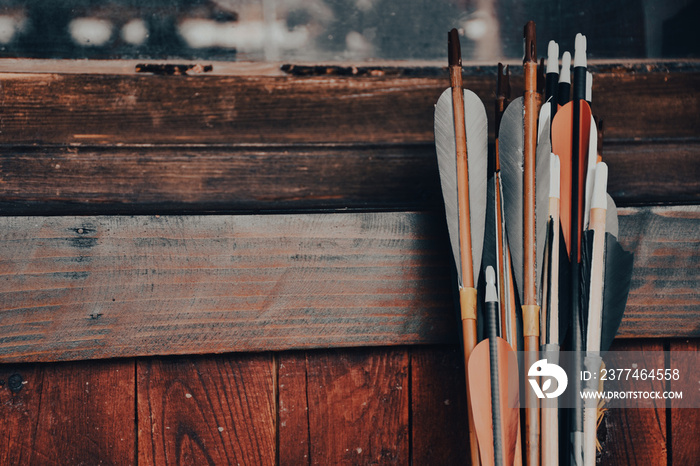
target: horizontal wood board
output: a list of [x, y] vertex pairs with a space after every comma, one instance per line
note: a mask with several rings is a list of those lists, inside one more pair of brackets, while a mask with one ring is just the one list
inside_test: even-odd
[[[433, 141], [433, 106], [449, 81], [444, 70], [439, 76], [404, 75], [247, 77], [243, 76], [147, 76], [104, 74], [28, 73], [0, 73], [3, 104], [0, 125], [3, 143], [14, 144], [208, 144], [375, 143], [416, 143]], [[630, 69], [615, 68], [595, 74], [593, 112], [605, 119], [606, 137], [612, 139], [697, 138], [697, 116], [700, 110], [700, 97], [696, 91], [700, 83], [700, 73], [679, 71], [636, 72]], [[495, 74], [486, 74], [475, 68], [466, 70], [464, 84], [481, 98], [492, 121], [495, 92]], [[522, 78], [514, 75], [512, 96], [522, 93]]]
[[[240, 216], [86, 217], [2, 217], [0, 221], [0, 362], [65, 360], [153, 355], [278, 350], [301, 348], [443, 343], [456, 341], [453, 280], [446, 229], [442, 217], [426, 213], [377, 213]], [[620, 213], [620, 242], [637, 256], [630, 295], [620, 337], [700, 336], [698, 276], [700, 208], [692, 207], [621, 208]]]
[[[111, 147], [89, 146], [0, 146], [0, 215], [113, 214], [207, 212], [252, 212], [261, 211], [343, 209], [441, 210], [442, 201], [435, 151], [432, 143], [415, 144], [361, 145], [294, 145], [282, 147], [196, 146], [127, 146]], [[606, 143], [604, 157], [610, 168], [609, 191], [619, 205], [700, 203], [700, 142], [629, 142]]]

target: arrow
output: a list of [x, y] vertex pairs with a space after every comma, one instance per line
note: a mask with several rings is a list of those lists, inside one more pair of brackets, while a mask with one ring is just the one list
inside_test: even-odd
[[484, 246], [484, 255], [487, 255], [487, 243], [489, 244], [488, 253], [493, 252], [493, 259], [489, 262], [485, 261], [485, 265], [496, 265], [497, 275], [497, 282], [499, 286], [501, 306], [501, 334], [511, 345], [515, 352], [522, 346], [522, 334], [519, 323], [519, 308], [516, 296], [515, 283], [512, 267], [511, 253], [504, 220], [505, 216], [503, 204], [503, 183], [501, 177], [498, 133], [500, 132], [500, 125], [510, 93], [509, 76], [509, 69], [499, 63], [498, 68], [496, 110], [496, 136], [492, 180], [489, 184], [489, 193], [487, 217], [492, 233], [486, 235]]
[[550, 101], [551, 98], [550, 112], [551, 118], [556, 114], [557, 106], [557, 93], [559, 77], [559, 66], [558, 62], [559, 52], [559, 46], [555, 41], [551, 40], [548, 45], [548, 51], [545, 88], [545, 102]]
[[488, 339], [479, 343], [474, 350], [469, 361], [469, 372], [473, 374], [491, 374], [486, 380], [470, 377], [470, 390], [473, 394], [471, 401], [471, 408], [474, 413], [476, 431], [479, 444], [480, 456], [483, 465], [521, 465], [517, 438], [520, 424], [519, 417], [519, 379], [517, 359], [514, 352], [508, 342], [498, 336], [498, 319], [499, 307], [494, 268], [490, 266], [486, 268], [486, 282], [485, 313], [488, 317]]
[[557, 100], [560, 108], [570, 101], [571, 85], [571, 75], [570, 71], [571, 61], [571, 54], [567, 51], [562, 54], [562, 60], [561, 71], [559, 75], [559, 78], [557, 94]]
[[[586, 354], [585, 363], [586, 369], [599, 371], [602, 362], [601, 355], [608, 350], [622, 319], [630, 287], [633, 257], [631, 253], [624, 251], [608, 228], [610, 197], [606, 194], [608, 170], [604, 161], [596, 165], [592, 200], [591, 205], [589, 230], [585, 232], [582, 244], [582, 270], [581, 275], [583, 287], [581, 308], [585, 311], [585, 326], [584, 331]], [[597, 401], [592, 398], [586, 400], [583, 415], [583, 465], [594, 465], [596, 456], [596, 431], [598, 415]], [[598, 382], [587, 384], [583, 391], [598, 391]]]
[[[462, 89], [461, 53], [457, 29], [452, 29], [448, 35], [448, 56], [451, 87], [445, 90], [437, 102], [435, 112], [435, 142], [449, 236], [457, 271], [463, 332], [464, 354], [467, 384], [469, 380], [468, 361], [477, 339], [476, 325], [477, 292], [474, 285], [480, 268], [485, 225], [487, 152], [487, 121], [485, 109], [479, 98], [471, 91]], [[473, 423], [473, 413], [470, 409], [470, 440], [472, 464], [478, 464], [478, 449]], [[469, 387], [466, 395], [470, 398]]]
[[[537, 103], [537, 75], [535, 23], [529, 20], [524, 29], [525, 45], [524, 72], [523, 121], [524, 125], [523, 192], [523, 260], [524, 264], [523, 285], [523, 324], [524, 346], [526, 353], [525, 363], [528, 368], [538, 360], [539, 340], [539, 307], [537, 301], [537, 271], [536, 214], [535, 210], [536, 202], [535, 180], [536, 174], [537, 119], [539, 111]], [[532, 466], [539, 465], [539, 400], [532, 391], [526, 391], [525, 449], [526, 453], [526, 464]]]
[[[549, 219], [547, 223], [547, 237], [544, 256], [544, 260], [541, 320], [540, 325], [542, 331], [540, 341], [543, 355], [549, 363], [558, 364], [559, 360], [560, 344], [566, 329], [566, 322], [564, 318], [560, 323], [560, 302], [566, 302], [566, 294], [561, 292], [565, 287], [560, 286], [562, 273], [568, 269], [568, 258], [566, 254], [560, 254], [560, 246], [562, 237], [559, 216], [560, 201], [559, 197], [560, 173], [560, 164], [559, 159], [553, 152], [550, 156], [550, 183], [549, 206]], [[554, 398], [542, 399], [541, 433], [542, 443], [541, 456], [542, 466], [555, 466], [559, 464], [559, 422], [558, 399]]]

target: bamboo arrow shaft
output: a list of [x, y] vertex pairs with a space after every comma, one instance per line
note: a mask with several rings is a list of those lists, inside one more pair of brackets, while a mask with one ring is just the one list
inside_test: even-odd
[[464, 107], [461, 67], [457, 66], [450, 66], [450, 74], [454, 119], [458, 186], [459, 234], [463, 287], [468, 288], [473, 288], [474, 284], [470, 218], [467, 153]]
[[[524, 95], [524, 186], [523, 219], [523, 258], [524, 266], [523, 287], [523, 321], [524, 349], [526, 353], [525, 367], [529, 367], [537, 361], [539, 346], [539, 308], [537, 304], [536, 268], [535, 207], [536, 192], [535, 187], [537, 131], [537, 120], [539, 113], [537, 93], [537, 72], [535, 36], [535, 24], [529, 21], [525, 28]], [[526, 417], [525, 430], [526, 464], [533, 466], [540, 466], [540, 418], [538, 399], [532, 391], [526, 391]]]
[[[468, 361], [477, 342], [476, 316], [477, 302], [477, 294], [474, 285], [473, 258], [472, 249], [470, 215], [468, 161], [461, 60], [461, 53], [457, 32], [453, 29], [448, 36], [448, 44], [449, 66], [455, 139], [458, 205], [458, 220], [460, 259], [462, 274], [462, 281], [459, 292], [463, 335], [463, 345], [465, 365], [465, 373], [467, 381], [467, 399], [471, 401], [471, 394], [469, 388]], [[470, 450], [472, 464], [479, 465], [479, 453], [474, 422], [473, 410], [469, 409], [469, 420]]]

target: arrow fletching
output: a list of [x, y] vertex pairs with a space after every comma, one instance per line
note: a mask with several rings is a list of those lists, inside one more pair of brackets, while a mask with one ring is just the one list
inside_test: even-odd
[[[483, 103], [472, 91], [464, 90], [464, 106], [467, 141], [470, 217], [474, 276], [476, 281], [481, 264], [485, 225], [488, 153], [487, 140], [487, 117]], [[458, 192], [457, 170], [455, 152], [455, 137], [453, 117], [451, 89], [447, 88], [436, 103], [434, 124], [436, 151], [450, 241], [457, 269], [459, 285], [462, 286], [461, 254], [459, 242]]]

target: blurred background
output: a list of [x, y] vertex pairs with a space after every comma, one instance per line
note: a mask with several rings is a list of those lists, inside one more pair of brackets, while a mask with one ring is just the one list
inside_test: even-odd
[[522, 28], [528, 19], [537, 22], [539, 55], [545, 54], [547, 41], [558, 40], [561, 50], [573, 50], [574, 35], [580, 31], [588, 37], [588, 57], [593, 58], [655, 58], [672, 59], [700, 57], [700, 0], [280, 0], [0, 0], [0, 57], [124, 59], [201, 59], [235, 61], [260, 61], [443, 60], [446, 53], [446, 34], [453, 26], [461, 31], [464, 60], [490, 61], [522, 57]]

